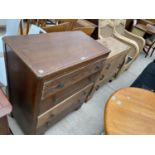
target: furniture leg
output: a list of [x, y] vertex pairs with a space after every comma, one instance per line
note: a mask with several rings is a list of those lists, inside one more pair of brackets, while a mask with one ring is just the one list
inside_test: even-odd
[[154, 47], [151, 53], [150, 57], [152, 57], [153, 54], [155, 50], [155, 49]]

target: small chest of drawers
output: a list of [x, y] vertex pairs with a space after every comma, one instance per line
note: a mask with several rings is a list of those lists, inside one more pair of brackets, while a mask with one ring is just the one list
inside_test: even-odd
[[25, 134], [43, 134], [48, 128], [71, 112], [79, 108], [86, 100], [90, 93], [99, 74], [103, 67], [105, 58], [108, 56], [109, 50], [105, 48], [87, 35], [78, 31], [73, 32], [61, 32], [35, 35], [6, 37], [4, 40], [5, 56], [8, 79], [9, 98], [13, 106], [13, 115], [21, 127]]

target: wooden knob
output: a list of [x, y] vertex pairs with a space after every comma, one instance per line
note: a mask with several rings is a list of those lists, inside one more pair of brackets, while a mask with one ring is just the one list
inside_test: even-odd
[[59, 83], [58, 86], [58, 88], [63, 88], [64, 86], [64, 84], [63, 83]]
[[101, 75], [100, 80], [103, 80], [104, 79], [104, 75]]
[[48, 125], [46, 126], [50, 126], [50, 122], [45, 123]]
[[100, 65], [98, 65], [97, 64], [96, 69], [100, 69]]
[[84, 91], [83, 94], [84, 95], [88, 94]]
[[107, 69], [109, 69], [111, 65], [109, 63], [106, 68]]

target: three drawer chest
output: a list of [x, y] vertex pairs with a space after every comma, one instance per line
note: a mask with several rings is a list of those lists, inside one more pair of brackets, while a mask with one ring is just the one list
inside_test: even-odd
[[103, 67], [105, 60], [109, 53], [109, 50], [82, 32], [78, 31], [68, 32], [59, 32], [53, 33], [32, 35], [20, 36], [8, 36], [3, 39], [4, 43], [5, 57], [8, 81], [8, 87], [9, 99], [13, 106], [13, 115], [24, 132], [26, 134], [42, 134], [51, 126], [71, 112], [78, 109], [87, 99]]

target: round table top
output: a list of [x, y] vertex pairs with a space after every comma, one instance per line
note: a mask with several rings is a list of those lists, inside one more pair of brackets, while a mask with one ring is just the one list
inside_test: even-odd
[[154, 93], [150, 91], [138, 88], [134, 88], [130, 87], [131, 88], [124, 88], [119, 90], [112, 95], [109, 99], [106, 105], [105, 110], [105, 130], [106, 134], [155, 134], [155, 93]]

